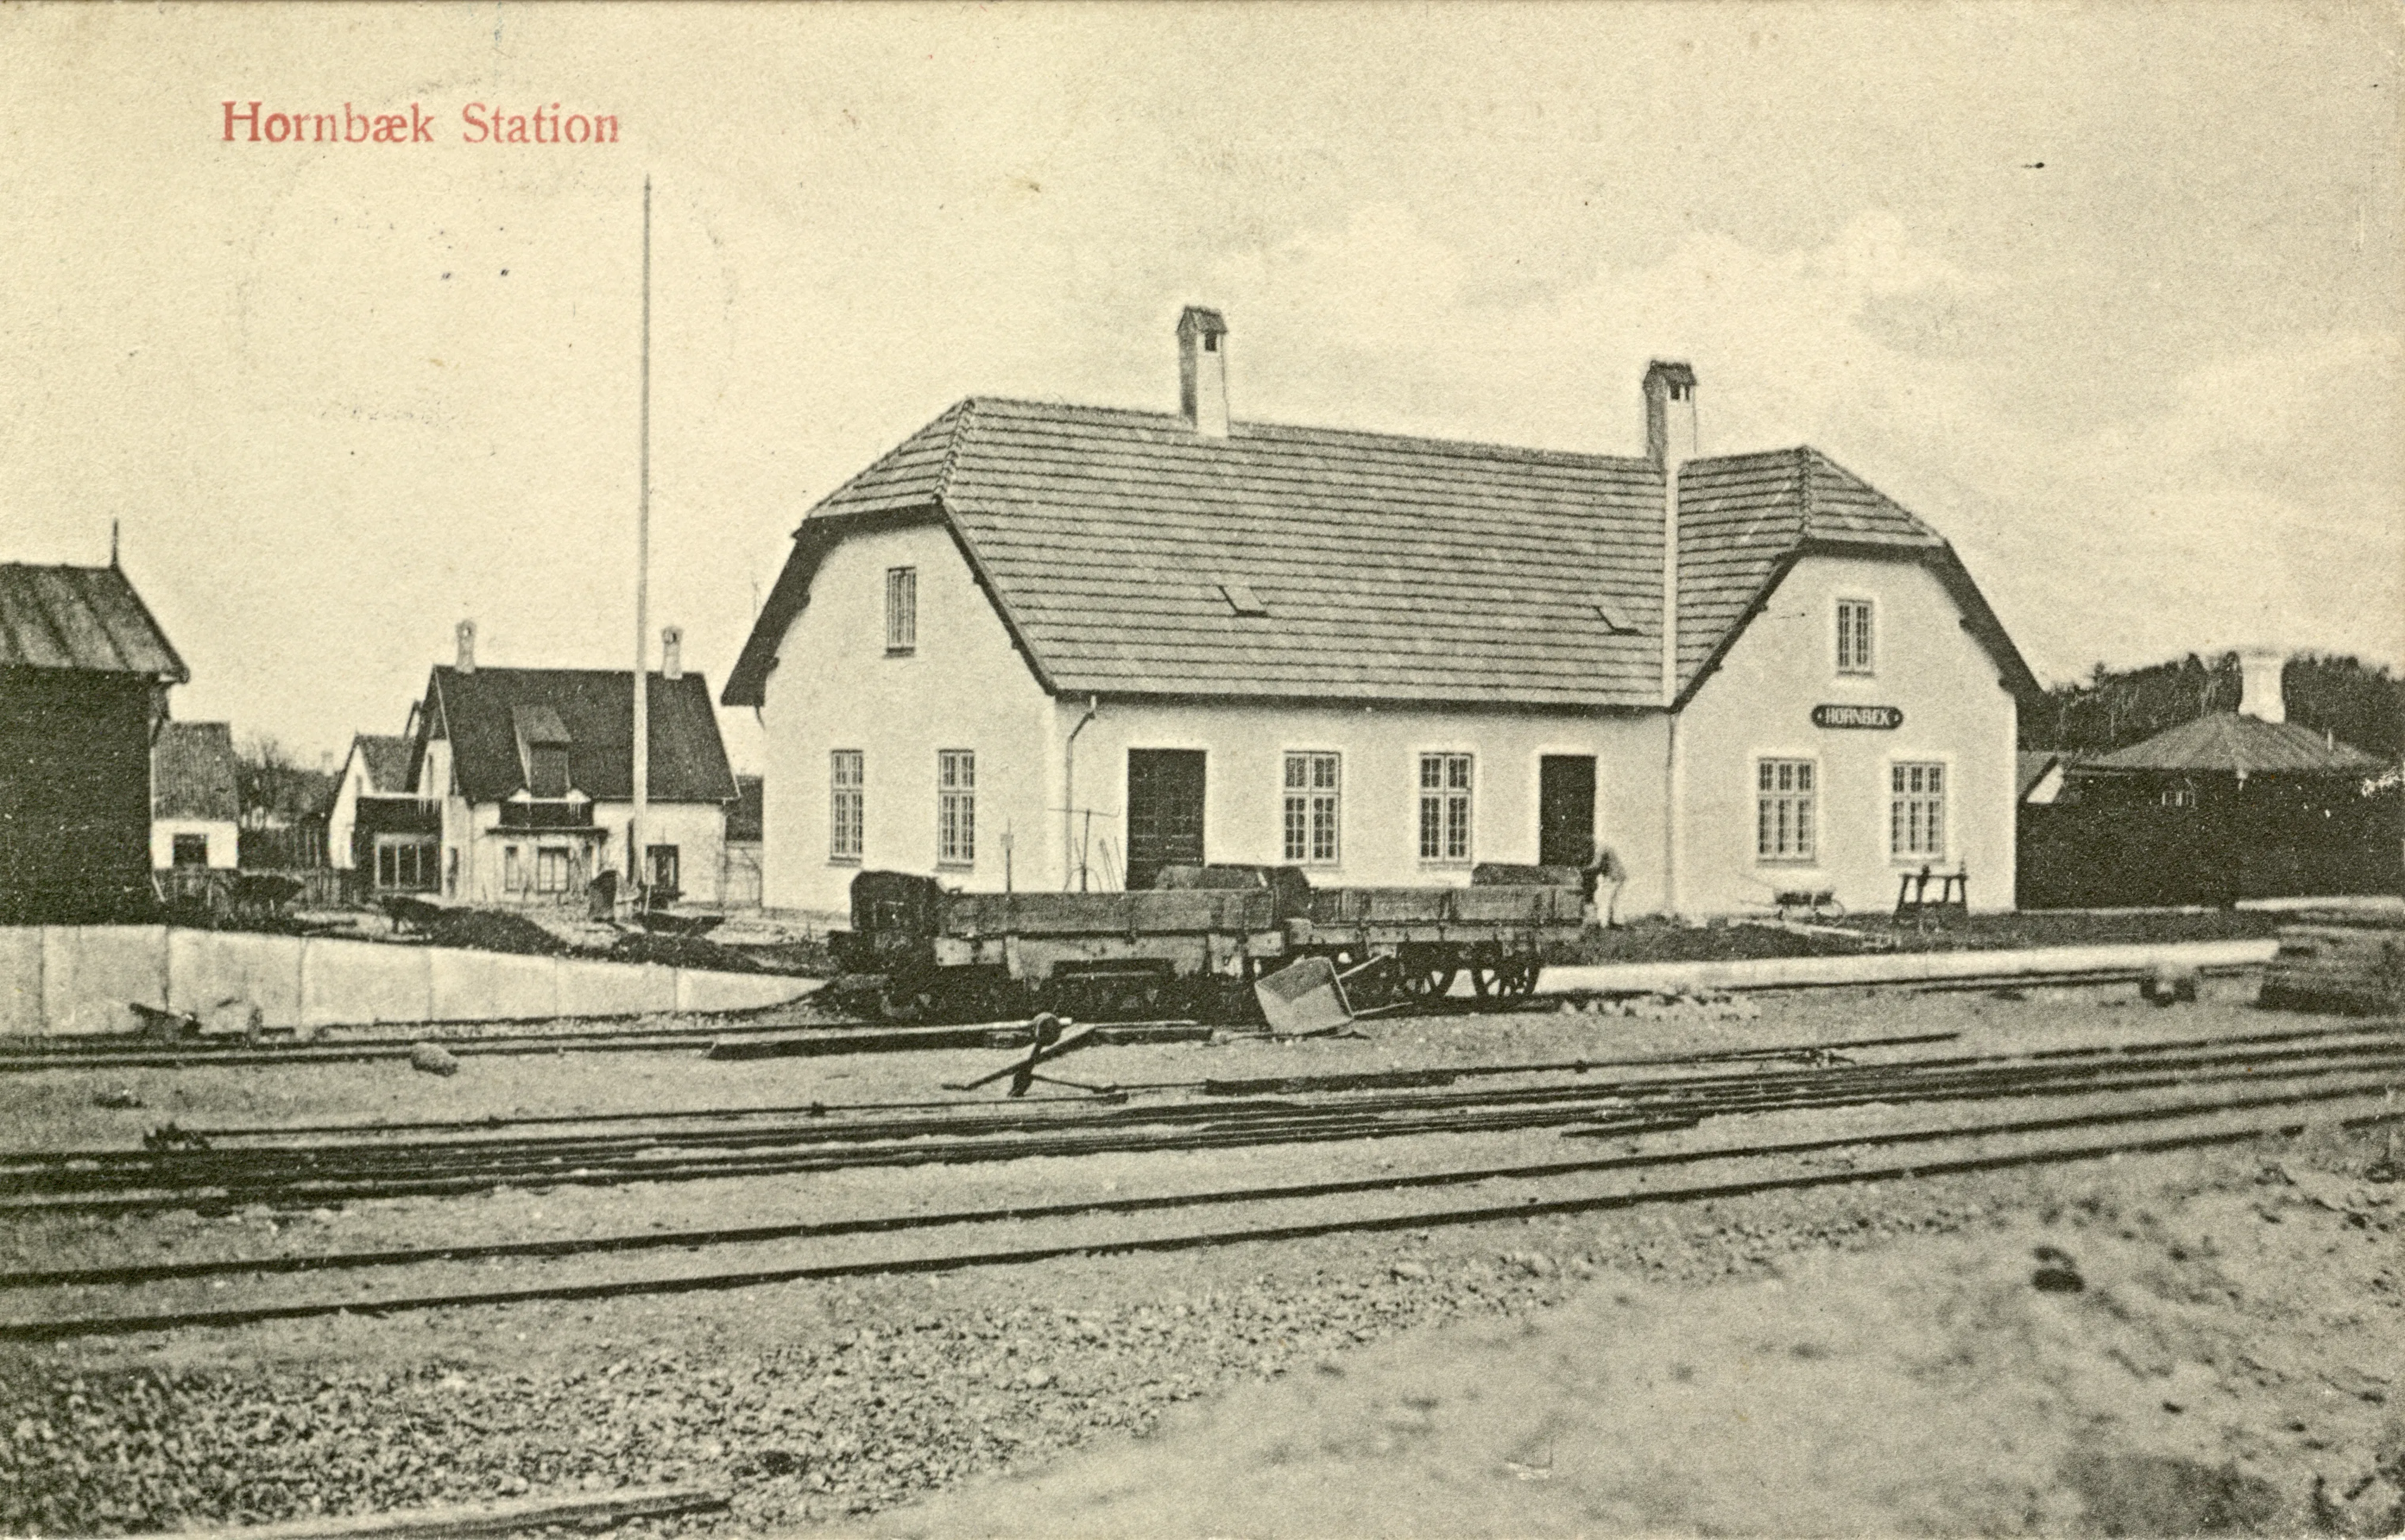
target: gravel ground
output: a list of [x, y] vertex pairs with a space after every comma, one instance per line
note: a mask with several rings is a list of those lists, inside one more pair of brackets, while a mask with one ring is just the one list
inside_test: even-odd
[[[2395, 1161], [2377, 1137], [2328, 1135], [2299, 1142], [1905, 1182], [1878, 1182], [1675, 1208], [1154, 1256], [1086, 1257], [956, 1275], [806, 1283], [593, 1305], [547, 1304], [0, 1349], [0, 1531], [91, 1534], [673, 1481], [724, 1485], [730, 1512], [637, 1526], [665, 1533], [767, 1532], [865, 1517], [977, 1475], [1029, 1471], [1087, 1443], [1150, 1433], [1167, 1411], [1450, 1321], [1524, 1319], [1582, 1293], [1599, 1272], [1676, 1291], [1709, 1291], [1833, 1250], [1912, 1261], [1915, 1236], [1994, 1234], [2034, 1222], [2168, 1248], [2166, 1218], [2201, 1196], [2261, 1206], [2363, 1274], [2356, 1321], [2333, 1326], [2271, 1276], [2247, 1279], [2268, 1376], [2295, 1391], [2340, 1385], [2281, 1449], [2319, 1438], [2330, 1478], [2380, 1499], [2377, 1412], [2396, 1383], [2365, 1338], [2404, 1341], [2394, 1232], [2304, 1202], [2266, 1163], [2363, 1176]], [[1766, 1004], [1760, 1018], [1535, 1016], [1383, 1024], [1365, 1041], [1109, 1049], [1081, 1061], [1119, 1080], [1300, 1072], [1963, 1029], [1983, 1048], [2315, 1024], [2246, 1011], [2218, 984], [2218, 1001], [2166, 1012], [2090, 992], [2005, 1002], [1974, 996], [1819, 996]], [[184, 1099], [185, 1122], [388, 1116], [795, 1099], [839, 1088], [864, 1101], [916, 1094], [998, 1054], [726, 1064], [646, 1055], [473, 1062], [443, 1081], [381, 1066], [149, 1072]], [[303, 1244], [373, 1245], [445, 1221], [458, 1239], [530, 1234], [537, 1209], [588, 1201], [566, 1190], [500, 1194], [468, 1207], [359, 1205], [335, 1218], [332, 1237], [300, 1226]], [[0, 1085], [9, 1126], [77, 1142], [131, 1116], [89, 1108], [93, 1074], [58, 1070]], [[571, 1225], [625, 1228], [757, 1213], [767, 1200], [727, 1185], [711, 1204], [677, 1186], [592, 1196]], [[295, 1216], [247, 1215], [210, 1227], [181, 1221], [85, 1236], [150, 1256], [211, 1254], [219, 1236], [260, 1246]], [[62, 1237], [20, 1234], [12, 1250], [56, 1262]], [[1367, 1146], [1313, 1155], [1332, 1168], [1387, 1157]], [[2291, 1503], [2307, 1471], [2277, 1467]], [[1039, 1171], [1009, 1179], [1048, 1191]]]

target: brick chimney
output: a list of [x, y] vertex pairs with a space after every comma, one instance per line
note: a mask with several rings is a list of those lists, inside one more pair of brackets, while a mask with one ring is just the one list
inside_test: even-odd
[[463, 674], [472, 674], [475, 671], [475, 622], [464, 619], [456, 627], [457, 651], [457, 671]]
[[1228, 327], [1217, 310], [1190, 304], [1184, 309], [1177, 326], [1180, 365], [1181, 410], [1187, 425], [1202, 437], [1227, 438], [1230, 425], [1225, 360]]
[[1655, 467], [1695, 457], [1697, 451], [1696, 381], [1693, 369], [1685, 361], [1654, 360], [1650, 364], [1643, 380], [1647, 457]]
[[672, 682], [682, 677], [681, 655], [682, 631], [680, 627], [670, 626], [662, 630], [662, 677]]
[[2281, 649], [2256, 645], [2239, 650], [2243, 686], [2239, 713], [2255, 717], [2270, 725], [2285, 722], [2282, 674], [2286, 656]]

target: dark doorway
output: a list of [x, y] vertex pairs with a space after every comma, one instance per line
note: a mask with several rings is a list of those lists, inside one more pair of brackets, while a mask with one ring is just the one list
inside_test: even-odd
[[1596, 757], [1582, 756], [1544, 756], [1540, 759], [1539, 864], [1584, 868], [1593, 857], [1596, 798]]
[[1204, 755], [1203, 751], [1132, 749], [1128, 752], [1126, 885], [1130, 890], [1150, 888], [1162, 866], [1176, 864], [1198, 865], [1204, 861]]

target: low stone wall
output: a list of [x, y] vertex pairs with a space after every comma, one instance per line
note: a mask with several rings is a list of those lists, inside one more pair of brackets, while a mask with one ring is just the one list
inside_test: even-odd
[[188, 1012], [218, 1028], [246, 1023], [253, 1007], [265, 1027], [621, 1017], [669, 1011], [737, 1011], [785, 1004], [820, 987], [815, 980], [436, 947], [148, 926], [0, 927], [0, 1034], [31, 1036], [131, 1032], [141, 1025], [131, 1004]]

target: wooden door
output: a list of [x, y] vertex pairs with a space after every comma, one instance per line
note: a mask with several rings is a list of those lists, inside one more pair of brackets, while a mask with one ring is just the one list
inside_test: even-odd
[[1169, 865], [1198, 865], [1203, 862], [1205, 755], [1203, 751], [1132, 749], [1128, 752], [1126, 885], [1131, 890], [1150, 888], [1161, 867]]
[[1596, 801], [1596, 758], [1588, 756], [1544, 756], [1540, 760], [1539, 864], [1584, 868], [1593, 857]]

